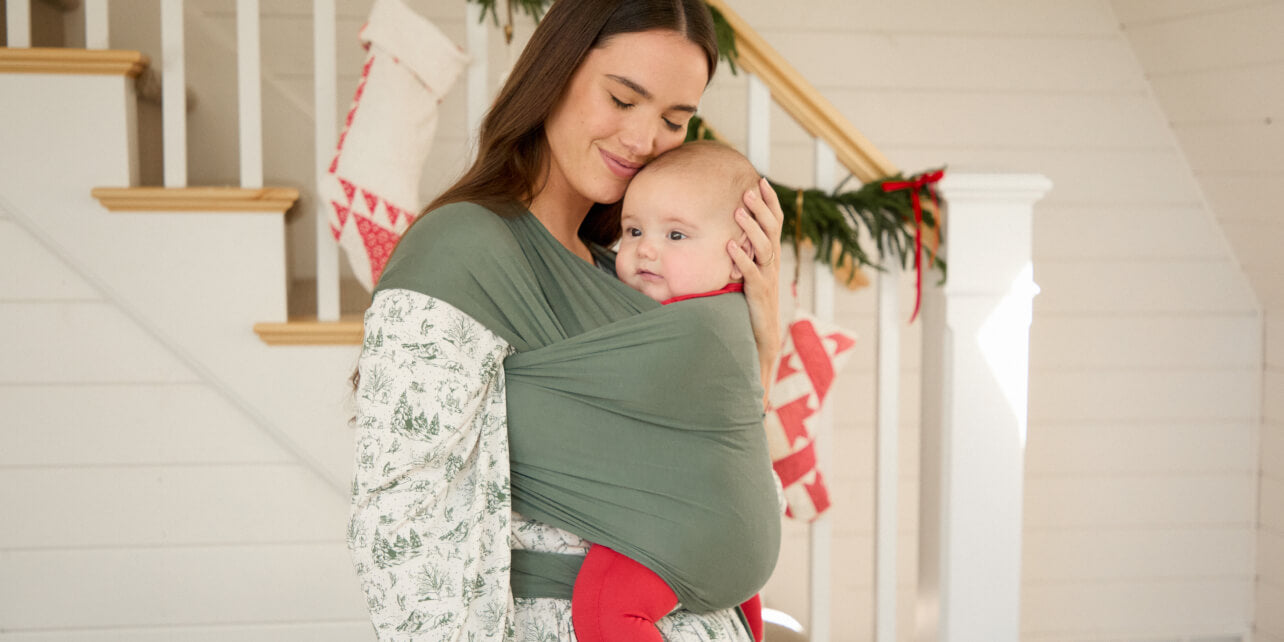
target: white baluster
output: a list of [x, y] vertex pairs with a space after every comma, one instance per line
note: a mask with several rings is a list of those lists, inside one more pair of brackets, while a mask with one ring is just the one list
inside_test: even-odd
[[879, 272], [878, 285], [876, 390], [875, 555], [874, 585], [875, 589], [875, 642], [896, 642], [897, 525], [900, 355], [900, 311], [899, 307], [900, 259], [891, 248], [882, 248], [882, 261], [886, 271]]
[[482, 120], [489, 106], [488, 71], [488, 26], [482, 19], [482, 11], [481, 4], [477, 2], [466, 2], [466, 42], [470, 63], [467, 71], [466, 106], [471, 158], [475, 158], [478, 148], [478, 136]]
[[767, 175], [770, 170], [770, 107], [771, 101], [770, 90], [760, 79], [753, 75], [749, 75], [747, 95], [747, 131], [746, 156], [762, 176]]
[[[336, 19], [335, 0], [314, 0], [314, 71], [315, 149], [317, 185], [322, 184], [337, 144], [337, 104]], [[340, 308], [339, 293], [339, 250], [329, 226], [327, 204], [319, 201], [316, 205], [316, 275], [317, 319], [321, 321], [335, 321], [339, 319]]]
[[162, 0], [161, 11], [162, 51], [162, 113], [164, 180], [165, 188], [187, 187], [185, 62], [184, 39], [184, 13], [183, 0]]
[[34, 0], [6, 0], [6, 24], [7, 48], [25, 48], [31, 46], [31, 30], [30, 3]]
[[85, 33], [86, 49], [109, 49], [109, 16], [108, 0], [84, 0]]
[[258, 188], [263, 187], [263, 147], [262, 134], [260, 29], [259, 0], [237, 0], [238, 94], [240, 139], [240, 173], [241, 187]]
[[[826, 513], [811, 524], [809, 529], [810, 547], [810, 641], [827, 641], [830, 637], [832, 577], [832, 514]], [[830, 480], [836, 479], [832, 474], [833, 417], [832, 406], [837, 396], [837, 388], [831, 388], [828, 399], [815, 423], [816, 431], [813, 437], [816, 443], [817, 465], [822, 472], [831, 473]], [[813, 314], [820, 319], [828, 321], [834, 317], [835, 280], [831, 267], [816, 261], [813, 265]], [[826, 192], [832, 191], [835, 186], [836, 157], [831, 147], [818, 137], [814, 144], [814, 181], [817, 188]]]

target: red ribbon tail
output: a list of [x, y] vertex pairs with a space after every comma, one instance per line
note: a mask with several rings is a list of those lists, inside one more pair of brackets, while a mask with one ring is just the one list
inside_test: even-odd
[[915, 255], [916, 289], [915, 307], [910, 319], [909, 323], [913, 323], [918, 315], [921, 303], [922, 279], [922, 267], [921, 263], [922, 245], [922, 219], [920, 197], [916, 188], [911, 193], [916, 225], [915, 232]]

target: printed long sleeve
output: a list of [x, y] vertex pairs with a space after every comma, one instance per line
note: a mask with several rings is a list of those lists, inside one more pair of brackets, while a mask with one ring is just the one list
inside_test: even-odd
[[513, 605], [509, 584], [511, 511], [503, 361], [511, 347], [477, 322], [446, 303], [406, 289], [378, 292], [366, 316], [356, 404], [357, 437], [349, 544], [379, 640], [498, 640], [512, 637]]

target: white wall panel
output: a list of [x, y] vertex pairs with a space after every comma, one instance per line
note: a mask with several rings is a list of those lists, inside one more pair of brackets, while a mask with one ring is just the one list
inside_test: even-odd
[[0, 273], [6, 276], [0, 280], [0, 300], [96, 300], [101, 298], [97, 291], [40, 244], [16, 223], [0, 220]]
[[[1233, 172], [1204, 173], [1199, 176], [1200, 184], [1220, 220], [1271, 222], [1278, 219], [1278, 210], [1269, 204], [1284, 202], [1284, 171], [1263, 171], [1253, 168], [1242, 168]], [[1250, 260], [1255, 257], [1241, 256], [1241, 260]]]
[[[1122, 150], [1168, 150], [1170, 144], [1166, 124], [1159, 118], [1148, 95], [1139, 91], [1122, 94], [1089, 95], [1008, 91], [984, 91], [960, 93], [937, 90], [896, 91], [877, 89], [833, 89], [826, 92], [835, 105], [853, 117], [853, 122], [878, 123], [878, 128], [867, 131], [879, 145], [891, 148], [918, 145], [937, 145], [969, 148], [1058, 150], [1099, 149]], [[942, 104], [949, 104], [951, 119], [939, 117]], [[967, 127], [959, 127], [958, 122], [967, 122]]]
[[1031, 370], [1040, 373], [1065, 368], [1078, 369], [1087, 367], [1126, 368], [1256, 368], [1261, 358], [1261, 342], [1257, 314], [1248, 313], [1238, 316], [1206, 316], [1175, 318], [1160, 315], [1071, 317], [1067, 316], [1049, 316], [1041, 319], [1031, 327]]
[[[1256, 512], [1254, 492], [1256, 481], [1253, 475], [1246, 473], [1237, 475], [1216, 474], [1150, 475], [1029, 477], [1026, 482], [1025, 522], [1028, 528], [1170, 527], [1176, 529], [1188, 526], [1238, 526], [1252, 529]], [[1237, 569], [1225, 569], [1226, 576], [1236, 575]]]
[[1111, 4], [1117, 17], [1125, 25], [1141, 25], [1178, 20], [1194, 15], [1231, 10], [1246, 4], [1251, 4], [1254, 0], [1113, 0]]
[[1190, 123], [1215, 122], [1252, 122], [1263, 123], [1267, 118], [1278, 119], [1278, 106], [1284, 103], [1284, 83], [1262, 82], [1263, 78], [1284, 77], [1284, 60], [1271, 64], [1255, 65], [1245, 68], [1221, 68], [1153, 78], [1150, 84], [1157, 98], [1164, 106], [1164, 111], [1169, 120], [1178, 126]]
[[1180, 581], [1091, 582], [1026, 583], [1023, 593], [1022, 639], [1038, 639], [1042, 636], [1065, 640], [1131, 640], [1181, 640], [1192, 634], [1206, 636], [1242, 632], [1247, 628], [1246, 623], [1221, 614], [1237, 612], [1252, 596], [1248, 584], [1238, 579], [1215, 579], [1199, 578]]
[[1263, 529], [1277, 533], [1284, 533], [1284, 477], [1277, 474], [1263, 475], [1260, 488], [1261, 500], [1260, 524]]
[[115, 307], [106, 303], [51, 303], [0, 303], [0, 326], [14, 330], [0, 334], [0, 383], [36, 382], [93, 383], [112, 381], [155, 382], [193, 382], [198, 380], [189, 369]]
[[1034, 300], [1035, 315], [1099, 313], [1127, 314], [1144, 313], [1206, 313], [1249, 312], [1256, 308], [1255, 296], [1235, 264], [1225, 261], [1167, 261], [1088, 263], [1036, 260], [1035, 279], [1043, 291]]
[[1098, 581], [1113, 582], [1146, 578], [1179, 580], [1200, 577], [1213, 578], [1254, 573], [1254, 534], [1242, 528], [1223, 528], [1191, 526], [1177, 529], [1126, 530], [1102, 528], [1028, 528], [1023, 545], [1023, 575], [1030, 582]]
[[[944, 34], [907, 32], [890, 37], [881, 32], [835, 30], [826, 32], [770, 31], [771, 44], [794, 65], [809, 65], [808, 80], [824, 93], [858, 87], [877, 93], [919, 90], [967, 95], [997, 91], [1036, 94], [1041, 92], [1064, 93], [1069, 86], [1082, 93], [1144, 92], [1147, 84], [1137, 68], [1116, 63], [1120, 56], [1131, 55], [1126, 41], [1114, 34], [1077, 37], [1031, 37], [1013, 34], [999, 39], [983, 33]], [[892, 64], [824, 65], [828, 52], [838, 52], [849, 61], [896, 61]], [[952, 56], [939, 56], [940, 51], [961, 52]], [[917, 70], [912, 74], [903, 73], [905, 67]]]
[[1263, 581], [1258, 584], [1257, 599], [1259, 606], [1256, 624], [1258, 628], [1254, 640], [1258, 642], [1273, 642], [1284, 640], [1284, 609], [1278, 606], [1284, 603], [1284, 585], [1277, 583]]
[[779, 11], [779, 5], [771, 2], [743, 2], [734, 6], [746, 20], [770, 38], [775, 33], [799, 30], [815, 32], [836, 31], [865, 31], [898, 37], [902, 34], [983, 34], [998, 38], [1015, 35], [1023, 37], [1033, 36], [1066, 37], [1117, 34], [1117, 24], [1111, 15], [1092, 3], [1005, 4], [982, 7], [925, 2], [892, 4], [873, 0], [812, 0], [805, 11]]
[[1219, 420], [1202, 422], [1162, 421], [1141, 423], [1113, 420], [1085, 421], [1081, 423], [1034, 425], [1030, 430], [1026, 447], [1026, 471], [1032, 476], [1074, 475], [1191, 474], [1236, 473], [1250, 475], [1257, 470], [1257, 422], [1250, 418], [1235, 421]]
[[196, 384], [130, 385], [0, 385], [0, 408], [5, 408], [5, 430], [0, 431], [0, 470], [7, 466], [52, 466], [235, 462], [286, 463], [294, 460], [267, 435], [208, 387]]
[[1226, 249], [1208, 241], [1217, 234], [1217, 224], [1200, 205], [1063, 205], [1041, 206], [1034, 220], [1033, 237], [1035, 255], [1045, 260], [1081, 260], [1216, 259], [1225, 257]]
[[0, 551], [0, 577], [26, 579], [0, 583], [0, 619], [9, 631], [95, 627], [106, 628], [146, 625], [244, 623], [352, 621], [366, 615], [346, 545], [341, 543], [308, 545], [95, 549], [40, 551]]
[[[1270, 583], [1279, 585], [1278, 578], [1284, 577], [1284, 531], [1263, 530], [1259, 535], [1257, 550], [1257, 568], [1261, 571], [1262, 579]], [[1271, 605], [1268, 601], [1266, 605]]]
[[[880, 144], [881, 151], [896, 159], [900, 166], [914, 171], [939, 166], [947, 161], [951, 170], [963, 172], [999, 172], [1036, 171], [1049, 177], [1055, 186], [1040, 203], [1041, 207], [1069, 204], [1114, 207], [1124, 206], [1197, 205], [1201, 203], [1200, 191], [1190, 177], [1190, 170], [1183, 157], [1176, 150], [1036, 149], [961, 148], [943, 145], [897, 146]], [[876, 132], [866, 131], [867, 135], [876, 136]]]
[[1192, 169], [1198, 174], [1250, 168], [1256, 172], [1284, 172], [1284, 127], [1260, 120], [1248, 122], [1198, 124], [1176, 127], [1177, 137], [1189, 156]]
[[0, 468], [0, 505], [21, 515], [0, 532], [0, 549], [32, 549], [209, 544], [262, 544], [282, 542], [342, 542], [346, 532], [346, 502], [316, 480], [309, 471], [292, 464], [233, 464], [57, 468]]
[[1276, 275], [1284, 274], [1284, 253], [1279, 251], [1276, 239], [1284, 238], [1284, 218], [1276, 220], [1265, 221], [1223, 220], [1221, 225], [1228, 239], [1236, 249], [1242, 265], [1246, 268], [1257, 268]]
[[[1260, 430], [1260, 464], [1262, 474], [1278, 481], [1284, 479], [1284, 420], [1276, 419], [1265, 419], [1262, 424]], [[1266, 394], [1273, 396], [1276, 400], [1272, 403], [1278, 404], [1278, 397], [1284, 394], [1284, 389], [1278, 388], [1268, 389]], [[1284, 580], [1283, 574], [1280, 579]]]
[[1032, 431], [1044, 424], [1082, 423], [1088, 421], [1128, 420], [1132, 421], [1255, 420], [1257, 403], [1256, 386], [1259, 374], [1251, 369], [1222, 371], [1116, 370], [1085, 370], [1076, 371], [1042, 372], [1030, 381], [1030, 414]]
[[[1223, 11], [1193, 12], [1186, 17], [1143, 24], [1124, 26], [1138, 58], [1149, 75], [1176, 74], [1189, 70], [1237, 67], [1253, 63], [1278, 62], [1271, 54], [1279, 51], [1278, 26], [1284, 23], [1284, 4], [1276, 2], [1261, 2], [1230, 7]], [[1195, 46], [1191, 44], [1217, 42], [1217, 47]]]

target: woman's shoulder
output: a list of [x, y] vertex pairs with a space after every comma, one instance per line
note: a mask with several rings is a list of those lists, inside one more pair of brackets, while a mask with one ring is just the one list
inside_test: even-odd
[[503, 216], [482, 205], [469, 202], [449, 204], [423, 214], [422, 219], [410, 226], [398, 244], [381, 277], [377, 289], [402, 288], [423, 291], [419, 285], [426, 279], [437, 279], [448, 274], [474, 271], [479, 268], [492, 267], [520, 256], [520, 246], [511, 228]]
[[470, 202], [459, 202], [445, 205], [423, 214], [423, 220], [417, 222], [408, 229], [399, 246], [408, 246], [412, 249], [424, 247], [463, 251], [491, 248], [498, 244], [516, 241], [510, 228], [502, 216], [486, 206]]

